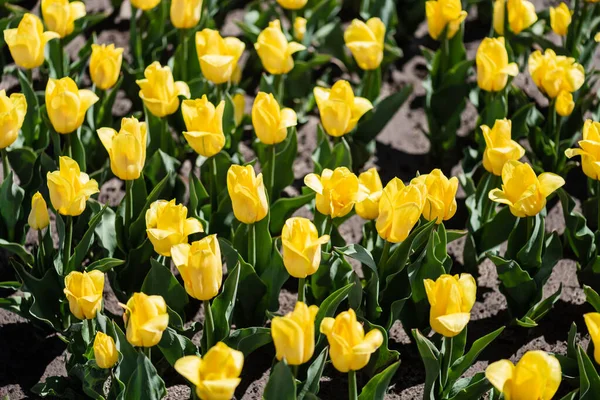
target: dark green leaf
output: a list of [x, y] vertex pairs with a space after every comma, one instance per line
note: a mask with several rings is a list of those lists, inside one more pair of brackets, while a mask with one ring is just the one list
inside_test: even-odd
[[298, 396], [298, 400], [304, 399], [309, 393], [314, 395], [318, 394], [319, 390], [319, 385], [320, 381], [327, 359], [328, 352], [328, 348], [326, 346], [312, 363], [309, 367], [307, 371], [307, 377]]
[[372, 378], [371, 379], [362, 390], [359, 397], [359, 400], [383, 400], [388, 388], [390, 382], [399, 367], [400, 363], [399, 361], [388, 367], [383, 371]]
[[230, 347], [240, 351], [244, 354], [244, 357], [247, 357], [253, 352], [259, 348], [272, 342], [272, 340], [270, 328], [258, 327], [253, 327], [251, 328], [244, 328], [235, 330], [223, 341]]
[[127, 383], [124, 400], [137, 400], [141, 399], [150, 400], [160, 400], [167, 394], [164, 382], [161, 378], [150, 360], [145, 355], [140, 352], [137, 357], [137, 367]]
[[173, 275], [168, 267], [152, 259], [151, 262], [151, 268], [143, 283], [141, 291], [148, 295], [159, 295], [163, 297], [168, 306], [180, 315], [184, 315], [184, 309], [189, 300], [186, 292], [177, 279]]
[[264, 391], [263, 398], [266, 400], [296, 400], [296, 390], [295, 379], [290, 368], [284, 361], [280, 361], [274, 366]]

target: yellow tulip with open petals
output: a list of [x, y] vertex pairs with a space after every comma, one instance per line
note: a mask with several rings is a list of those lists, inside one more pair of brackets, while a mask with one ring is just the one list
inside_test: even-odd
[[169, 320], [167, 305], [163, 297], [158, 295], [147, 295], [144, 293], [134, 293], [128, 301], [126, 305], [121, 305], [125, 310], [123, 317], [126, 328], [126, 336], [127, 340], [131, 345], [139, 347], [152, 347], [159, 343], [162, 337], [163, 332], [167, 328]]
[[201, 31], [196, 33], [195, 40], [197, 54], [202, 72], [205, 78], [215, 84], [222, 84], [231, 81], [235, 81], [234, 76], [238, 70], [241, 75], [241, 70], [239, 69], [238, 62], [245, 49], [245, 44], [240, 40], [234, 37], [230, 37], [222, 38], [218, 31], [206, 28]]
[[64, 280], [65, 287], [64, 292], [68, 301], [70, 310], [73, 315], [79, 319], [93, 319], [102, 306], [102, 299], [104, 284], [104, 274], [98, 270], [94, 270], [89, 272], [85, 272], [74, 271], [68, 274]]
[[271, 93], [259, 92], [254, 102], [252, 109], [252, 123], [256, 134], [258, 138], [263, 144], [272, 145], [283, 142], [287, 136], [287, 129], [297, 125], [297, 117], [295, 111], [289, 108], [281, 108], [277, 101]]
[[513, 33], [518, 34], [532, 25], [538, 20], [534, 4], [527, 0], [508, 0], [508, 4], [505, 0], [495, 0], [493, 8], [493, 22], [494, 30], [500, 35], [504, 35], [505, 14], [506, 14], [505, 10], [508, 10], [508, 24]]
[[559, 36], [566, 36], [568, 32], [568, 28], [571, 23], [572, 19], [572, 14], [568, 7], [566, 3], [561, 2], [558, 7], [549, 7], [550, 17], [550, 21], [552, 30]]
[[426, 2], [426, 17], [430, 36], [437, 41], [446, 27], [446, 35], [448, 39], [453, 38], [459, 30], [462, 23], [467, 16], [467, 12], [463, 10], [460, 0], [431, 0]]
[[14, 143], [23, 124], [27, 111], [27, 104], [25, 96], [20, 93], [12, 93], [9, 98], [3, 88], [0, 92], [0, 149], [4, 149]]
[[199, 22], [201, 15], [203, 0], [172, 0], [170, 8], [170, 18], [172, 23], [175, 28], [182, 29], [187, 29], [195, 27]]
[[109, 369], [113, 367], [118, 361], [119, 353], [117, 349], [113, 338], [104, 333], [99, 331], [96, 334], [93, 344], [94, 357], [97, 364], [99, 368], [105, 369]]
[[600, 364], [600, 313], [596, 312], [593, 312], [584, 314], [584, 320], [591, 338], [592, 342], [594, 346], [594, 358], [596, 363]]
[[295, 278], [305, 278], [313, 274], [318, 270], [321, 259], [321, 246], [329, 241], [329, 235], [319, 236], [317, 229], [311, 221], [305, 218], [299, 217], [293, 217], [286, 220], [281, 236], [282, 246], [282, 253], [284, 265], [288, 273]]
[[511, 139], [512, 121], [507, 119], [500, 119], [495, 121], [493, 128], [483, 125], [481, 127], [486, 145], [483, 158], [483, 166], [489, 172], [497, 176], [501, 176], [503, 167], [505, 163], [511, 160], [518, 160], [525, 155], [525, 149], [515, 141]]
[[80, 168], [76, 161], [63, 155], [59, 160], [59, 171], [47, 172], [47, 183], [52, 205], [59, 214], [69, 216], [79, 216], [85, 209], [87, 200], [94, 194], [99, 192], [97, 181], [89, 178], [88, 174], [81, 172]]
[[104, 44], [100, 45], [96, 44], [92, 44], [92, 53], [90, 59], [90, 67], [89, 65], [90, 76], [95, 85], [102, 90], [107, 90], [115, 85], [119, 77], [121, 68], [124, 48], [116, 48], [114, 44]]
[[247, 224], [252, 224], [261, 220], [267, 215], [269, 206], [266, 196], [262, 173], [257, 176], [251, 166], [232, 165], [229, 169], [227, 175], [227, 184], [228, 192], [232, 202], [233, 210], [235, 217], [241, 222]]
[[419, 220], [423, 211], [427, 198], [427, 189], [424, 184], [417, 182], [406, 186], [399, 178], [394, 178], [384, 187], [379, 203], [379, 215], [376, 222], [376, 228], [379, 235], [385, 240], [392, 243], [398, 243], [404, 241], [408, 236], [411, 230]]
[[427, 190], [426, 202], [422, 212], [424, 218], [430, 221], [435, 220], [438, 225], [443, 221], [448, 220], [453, 217], [457, 209], [456, 194], [458, 187], [458, 178], [455, 177], [447, 178], [440, 169], [435, 169], [429, 174], [425, 174], [413, 179], [411, 183], [424, 184]]
[[585, 72], [582, 65], [577, 63], [575, 58], [557, 55], [552, 49], [546, 49], [543, 54], [538, 50], [532, 53], [528, 60], [528, 68], [531, 76], [537, 87], [552, 99], [556, 98], [560, 93], [564, 91], [572, 93], [578, 90], [583, 84], [585, 80]]
[[74, 21], [85, 16], [86, 12], [85, 4], [80, 1], [69, 2], [68, 0], [41, 0], [41, 10], [44, 21], [49, 30], [58, 33], [61, 38], [63, 38], [72, 33], [74, 29]]
[[374, 17], [364, 22], [354, 18], [351, 24], [344, 33], [344, 40], [346, 45], [350, 50], [359, 67], [364, 70], [373, 70], [379, 67], [383, 59], [384, 42], [385, 38], [386, 28], [381, 19]]
[[226, 141], [223, 131], [222, 122], [226, 102], [222, 101], [215, 107], [204, 94], [201, 99], [189, 100], [184, 100], [181, 107], [183, 116], [187, 131], [182, 132], [190, 146], [199, 154], [208, 158], [213, 156], [220, 152], [224, 146]]
[[99, 128], [97, 132], [102, 143], [109, 155], [112, 172], [119, 178], [125, 180], [134, 180], [139, 178], [144, 167], [146, 158], [147, 130], [147, 123], [138, 121], [134, 116], [130, 118], [123, 118], [121, 122], [121, 127], [118, 132], [111, 128]]
[[35, 230], [41, 230], [49, 226], [49, 216], [46, 202], [40, 192], [36, 192], [32, 198], [31, 203], [31, 209], [30, 213], [28, 217], [28, 223], [31, 228]]
[[474, 278], [470, 274], [462, 273], [464, 274], [454, 276], [446, 274], [441, 275], [437, 280], [425, 279], [424, 285], [430, 306], [430, 325], [434, 331], [446, 337], [453, 337], [459, 334], [466, 326], [470, 319], [470, 311], [475, 303], [477, 286]]
[[293, 54], [299, 51], [305, 50], [306, 47], [296, 42], [288, 42], [284, 34], [281, 29], [280, 20], [275, 20], [270, 22], [268, 27], [263, 30], [259, 35], [255, 44], [255, 48], [261, 60], [264, 69], [271, 74], [275, 75], [286, 74], [292, 70], [294, 66]]
[[179, 96], [190, 97], [190, 91], [188, 85], [182, 81], [174, 81], [171, 69], [167, 66], [161, 66], [159, 62], [155, 61], [145, 69], [144, 73], [145, 79], [135, 80], [140, 88], [139, 95], [150, 112], [155, 116], [160, 118], [175, 113], [179, 106]]
[[360, 217], [367, 220], [372, 220], [377, 218], [379, 214], [379, 201], [383, 192], [383, 188], [381, 180], [376, 168], [370, 168], [370, 169], [360, 174], [358, 178], [360, 183], [366, 188], [367, 196], [363, 201], [356, 203], [355, 210]]
[[31, 69], [36, 68], [42, 65], [44, 61], [44, 49], [46, 44], [49, 40], [56, 39], [60, 37], [58, 33], [50, 31], [44, 32], [43, 24], [39, 18], [33, 14], [29, 13], [25, 13], [17, 28], [7, 29], [3, 32], [4, 38], [13, 59], [18, 66], [25, 69]]
[[505, 41], [503, 37], [497, 38], [484, 38], [481, 43], [476, 53], [477, 75], [478, 86], [485, 91], [494, 92], [503, 90], [506, 86], [509, 76], [516, 76], [518, 73], [518, 67], [516, 63], [509, 63], [508, 56], [505, 45]]
[[288, 365], [300, 365], [309, 361], [314, 353], [315, 341], [315, 318], [319, 308], [314, 305], [308, 306], [303, 302], [300, 301], [296, 303], [294, 310], [283, 317], [276, 317], [272, 319], [271, 328], [271, 333], [276, 351], [276, 358], [279, 360], [285, 359]]
[[578, 142], [580, 148], [568, 149], [565, 151], [565, 155], [569, 158], [579, 155], [581, 156], [581, 162], [583, 171], [585, 175], [594, 180], [600, 180], [600, 123], [590, 120], [586, 120], [583, 129], [583, 139]]
[[54, 79], [50, 78], [47, 84], [45, 92], [45, 98], [46, 110], [51, 123], [55, 131], [61, 134], [69, 134], [77, 130], [83, 123], [86, 114], [89, 108], [99, 100], [98, 96], [91, 90], [83, 89], [79, 89], [74, 81], [69, 77], [65, 77], [60, 79]]
[[356, 203], [364, 200], [367, 196], [366, 189], [360, 184], [358, 179], [355, 174], [345, 167], [339, 167], [334, 170], [324, 169], [320, 176], [316, 174], [312, 173], [305, 176], [304, 181], [305, 185], [317, 193], [316, 198], [316, 207], [319, 212], [332, 218], [342, 217], [348, 214]]

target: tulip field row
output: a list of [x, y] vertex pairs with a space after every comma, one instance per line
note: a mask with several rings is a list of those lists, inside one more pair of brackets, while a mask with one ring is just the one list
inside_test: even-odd
[[[427, 400], [505, 399], [509, 400], [600, 399], [600, 122], [597, 45], [600, 40], [600, 4], [593, 0], [567, 0], [546, 9], [527, 0], [464, 1], [456, 0], [273, 0], [248, 2], [233, 0], [111, 0], [107, 11], [91, 11], [89, 2], [63, 0], [19, 1], [0, 0], [0, 64], [10, 89], [0, 89], [0, 145], [3, 176], [0, 186], [0, 251], [7, 261], [1, 268], [0, 307], [26, 319], [31, 329], [56, 335], [66, 346], [63, 375], [47, 377], [25, 391], [32, 396], [75, 399], [163, 399], [172, 381], [188, 384], [193, 399], [220, 400], [243, 397], [240, 383], [259, 368], [248, 360], [258, 353], [272, 357], [257, 399], [384, 399], [404, 377], [391, 331], [402, 329], [420, 362], [409, 368], [424, 369], [420, 397]], [[413, 85], [390, 85], [413, 45], [420, 25], [427, 26], [427, 39], [418, 41], [425, 67], [421, 100], [409, 104], [424, 114], [423, 134], [428, 143], [427, 167], [411, 165], [411, 176], [382, 162], [380, 134], [412, 95]], [[556, 313], [563, 286], [549, 292], [547, 283], [561, 260], [574, 260], [588, 312], [564, 313], [559, 318], [586, 322], [556, 334], [566, 341], [566, 351], [549, 352], [537, 347], [516, 357], [502, 345], [507, 331], [524, 338]], [[483, 263], [494, 266], [507, 312], [495, 330], [469, 332], [476, 304], [485, 296], [477, 283]], [[315, 142], [308, 173], [298, 174], [297, 163], [303, 156], [302, 141]], [[126, 38], [119, 43], [108, 42], [102, 30], [117, 24]], [[564, 230], [549, 229], [549, 209], [561, 210]], [[326, 380], [342, 381], [342, 389], [333, 395], [319, 390]], [[353, 221], [361, 221], [357, 240], [349, 240], [343, 228]], [[464, 47], [468, 35], [482, 37], [473, 56]], [[295, 296], [288, 313], [282, 311], [282, 292]], [[115, 117], [119, 98], [131, 103], [124, 116]], [[106, 200], [107, 185], [116, 185], [119, 196]], [[460, 242], [460, 263], [448, 250]], [[109, 298], [118, 300], [118, 310], [105, 306]], [[484, 368], [475, 366], [482, 354], [488, 354]], [[233, 17], [237, 35], [226, 34]]]

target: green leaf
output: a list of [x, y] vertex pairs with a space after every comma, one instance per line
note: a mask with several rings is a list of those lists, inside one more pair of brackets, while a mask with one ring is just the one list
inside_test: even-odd
[[600, 397], [600, 377], [593, 363], [588, 356], [585, 351], [581, 346], [578, 346], [577, 359], [579, 368], [580, 384], [580, 393], [579, 400], [592, 400]]
[[259, 348], [272, 342], [272, 340], [270, 328], [258, 327], [252, 327], [250, 328], [245, 328], [234, 330], [223, 342], [230, 347], [240, 351], [244, 354], [244, 357], [248, 357], [252, 353]]
[[163, 332], [162, 337], [158, 345], [158, 347], [169, 363], [173, 366], [177, 360], [185, 356], [191, 355], [195, 355], [198, 353], [196, 345], [191, 340], [184, 336], [179, 334], [171, 327], [167, 327], [167, 329]]
[[342, 301], [346, 299], [351, 290], [355, 283], [351, 283], [337, 290], [327, 297], [321, 304], [315, 318], [315, 325], [317, 332], [321, 325], [322, 320], [326, 317], [333, 317], [336, 312], [338, 307]]
[[600, 312], [600, 295], [593, 289], [589, 286], [585, 285], [583, 287], [586, 298], [586, 301], [593, 307], [596, 312]]
[[341, 139], [332, 149], [331, 155], [323, 167], [333, 170], [339, 167], [346, 167], [352, 171], [352, 153], [347, 141], [343, 136]]
[[34, 258], [32, 254], [23, 246], [17, 243], [10, 243], [3, 239], [0, 239], [0, 248], [1, 248], [17, 256], [26, 264], [32, 266], [34, 263]]
[[98, 270], [105, 273], [111, 270], [116, 267], [121, 265], [126, 262], [123, 260], [112, 258], [103, 258], [92, 263], [86, 267], [86, 271]]
[[21, 186], [26, 188], [30, 183], [36, 171], [35, 166], [37, 155], [31, 148], [25, 147], [12, 149], [7, 152], [9, 163], [13, 170], [19, 178], [20, 184]]
[[[225, 281], [221, 292], [212, 302], [211, 306], [214, 322], [214, 342], [222, 340], [229, 336], [230, 328], [232, 324], [232, 317], [236, 301], [241, 272], [241, 268], [239, 262], [229, 269], [228, 275]], [[228, 262], [227, 265], [233, 265]]]
[[562, 188], [557, 191], [561, 203], [566, 226], [564, 234], [568, 244], [580, 263], [585, 266], [592, 260], [596, 251], [595, 236], [593, 231], [588, 227], [586, 218], [579, 212], [574, 210], [576, 205], [574, 199]]
[[282, 360], [276, 364], [272, 371], [264, 391], [263, 398], [266, 400], [296, 400], [296, 388], [294, 375], [288, 365]]
[[21, 89], [26, 98], [27, 106], [27, 112], [21, 130], [25, 139], [25, 144], [29, 147], [38, 149], [41, 147], [36, 147], [35, 144], [40, 132], [41, 124], [42, 119], [40, 115], [40, 109], [37, 97], [33, 88], [23, 70], [18, 69], [18, 77]]
[[186, 292], [177, 279], [173, 275], [170, 269], [153, 259], [151, 261], [151, 268], [143, 283], [141, 291], [148, 295], [158, 295], [162, 296], [169, 307], [170, 307], [181, 316], [184, 315], [184, 309], [188, 302], [188, 297]]
[[391, 380], [397, 371], [400, 365], [400, 361], [398, 361], [385, 369], [385, 370], [371, 378], [366, 385], [362, 390], [359, 397], [359, 400], [383, 400], [386, 393]]
[[502, 333], [505, 327], [502, 327], [476, 340], [472, 345], [467, 354], [457, 359], [450, 367], [450, 371], [448, 375], [448, 382], [453, 383], [458, 380], [463, 373], [475, 362], [482, 351]]
[[440, 373], [441, 362], [439, 350], [435, 347], [433, 343], [420, 333], [417, 329], [413, 329], [412, 334], [416, 341], [418, 350], [424, 365], [426, 371], [426, 375], [423, 400], [432, 400], [436, 399], [435, 394], [435, 383], [437, 380]]
[[530, 327], [532, 322], [537, 326], [537, 322], [553, 308], [553, 306], [558, 300], [562, 291], [562, 283], [561, 283], [558, 290], [547, 298], [541, 301], [536, 304], [528, 311], [524, 317], [525, 321], [522, 321], [518, 318], [516, 322], [520, 325], [523, 322], [525, 323], [521, 326]]
[[240, 257], [239, 262], [240, 270], [240, 274], [238, 292], [239, 293], [236, 304], [235, 313], [235, 322], [237, 327], [246, 327], [260, 325], [263, 323], [266, 316], [266, 302], [262, 301], [267, 292], [267, 287], [258, 275], [256, 271], [251, 265], [247, 263]]
[[[294, 182], [293, 163], [297, 156], [297, 139], [296, 128], [292, 127], [284, 142], [279, 145], [275, 145], [277, 150], [275, 157], [275, 169], [272, 196], [269, 202], [274, 202], [285, 188]], [[265, 161], [263, 171], [263, 176], [265, 180], [265, 186], [270, 187], [271, 178], [268, 173], [271, 169], [271, 160], [269, 155]], [[266, 152], [269, 153], [272, 151], [271, 146], [267, 146]]]
[[0, 208], [0, 215], [8, 231], [8, 240], [11, 241], [15, 236], [15, 228], [21, 217], [23, 198], [24, 200], [25, 191], [14, 182], [14, 175], [12, 170], [11, 170], [0, 186], [0, 204], [3, 204]]
[[319, 391], [319, 386], [320, 382], [327, 359], [328, 352], [328, 348], [326, 346], [311, 364], [307, 371], [307, 377], [298, 396], [298, 400], [304, 399], [309, 393], [313, 395], [317, 395]]
[[272, 247], [272, 252], [269, 266], [264, 270], [260, 276], [261, 281], [266, 285], [266, 291], [260, 306], [260, 309], [262, 309], [274, 312], [279, 309], [279, 295], [282, 287], [289, 278], [289, 274], [284, 265], [282, 256], [277, 248], [279, 247], [277, 244]]
[[156, 185], [148, 196], [146, 202], [135, 220], [131, 225], [129, 230], [130, 236], [131, 244], [138, 245], [142, 243], [146, 238], [146, 226], [145, 215], [151, 204], [158, 199], [169, 179], [169, 176], [166, 176]]
[[102, 221], [102, 217], [109, 205], [105, 205], [102, 209], [89, 220], [88, 228], [75, 248], [71, 257], [68, 262], [68, 265], [65, 274], [75, 270], [80, 270], [80, 267], [85, 259], [88, 255], [89, 250], [93, 244], [94, 232], [98, 224]]
[[164, 381], [161, 378], [150, 360], [145, 355], [140, 352], [137, 357], [137, 367], [127, 383], [124, 400], [137, 400], [141, 399], [150, 400], [160, 400], [167, 394]]
[[356, 260], [369, 267], [372, 271], [377, 272], [377, 267], [372, 255], [367, 249], [358, 244], [351, 244], [344, 247], [335, 247], [334, 250], [335, 251], [342, 254], [352, 258]]
[[311, 201], [315, 197], [315, 193], [311, 191], [310, 193], [305, 194], [289, 198], [279, 198], [271, 205], [270, 212], [270, 233], [277, 236], [281, 231], [287, 219], [295, 212], [303, 206]]
[[486, 379], [484, 371], [476, 374], [472, 377], [459, 379], [453, 387], [449, 394], [449, 400], [474, 400], [481, 399], [492, 387], [491, 383]]

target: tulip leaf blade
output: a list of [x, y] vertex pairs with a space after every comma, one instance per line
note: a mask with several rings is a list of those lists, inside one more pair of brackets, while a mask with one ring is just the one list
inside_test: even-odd
[[587, 302], [594, 308], [596, 312], [600, 312], [600, 295], [591, 287], [587, 285], [583, 285], [584, 295], [585, 293], [586, 298], [586, 302]]
[[491, 389], [492, 385], [485, 377], [485, 372], [480, 372], [471, 377], [459, 379], [448, 394], [450, 400], [472, 400], [481, 399], [483, 395]]
[[390, 349], [388, 345], [389, 343], [389, 337], [388, 332], [384, 327], [372, 323], [365, 319], [361, 319], [368, 331], [375, 329], [380, 331], [383, 337], [383, 343], [371, 356], [369, 362], [363, 370], [368, 376], [373, 376], [384, 368], [388, 367], [390, 364], [399, 360], [400, 354], [398, 351]]
[[440, 374], [441, 360], [441, 354], [431, 341], [421, 334], [418, 329], [413, 329], [412, 334], [416, 341], [418, 350], [424, 365], [426, 371], [426, 375], [423, 400], [432, 400], [436, 398], [435, 391], [436, 382]]
[[573, 198], [561, 187], [557, 192], [559, 198], [562, 206], [564, 219], [566, 225], [564, 234], [566, 241], [582, 266], [584, 271], [589, 264], [593, 259], [596, 252], [595, 236], [593, 231], [588, 227], [586, 217], [579, 212], [575, 210], [576, 204]]
[[129, 229], [129, 234], [130, 240], [135, 241], [134, 243], [139, 245], [146, 239], [145, 230], [146, 226], [145, 215], [151, 204], [158, 199], [169, 179], [168, 173], [159, 183], [155, 185], [153, 189], [147, 197], [146, 201], [135, 220], [131, 225]]
[[597, 399], [600, 395], [600, 377], [594, 365], [585, 351], [581, 346], [578, 346], [577, 359], [579, 369], [580, 385], [580, 393], [579, 400], [590, 400]]
[[126, 261], [114, 258], [103, 258], [92, 263], [86, 267], [86, 271], [98, 270], [105, 273], [120, 265], [124, 264]]
[[163, 297], [168, 306], [172, 308], [179, 316], [184, 315], [184, 309], [188, 302], [188, 296], [185, 290], [171, 272], [170, 268], [160, 263], [154, 259], [151, 259], [151, 268], [143, 282], [141, 291], [148, 295], [159, 295]]
[[127, 382], [126, 388], [124, 396], [124, 400], [137, 400], [141, 399], [150, 400], [159, 400], [166, 396], [167, 392], [166, 393], [165, 383], [159, 375], [151, 361], [146, 356], [140, 352], [137, 357], [137, 367]]
[[352, 244], [342, 247], [335, 247], [334, 250], [335, 251], [342, 254], [354, 259], [369, 267], [373, 273], [377, 274], [377, 266], [375, 262], [371, 253], [366, 249], [362, 246], [358, 244]]
[[185, 356], [197, 354], [197, 346], [188, 338], [179, 334], [171, 327], [168, 327], [163, 333], [160, 341], [157, 346], [160, 350], [171, 366], [173, 366], [177, 360]]
[[270, 231], [272, 235], [276, 235], [280, 233], [287, 219], [296, 211], [309, 202], [315, 197], [315, 193], [311, 191], [312, 192], [289, 198], [280, 198], [271, 204], [270, 212], [271, 216], [270, 221]]
[[0, 239], [0, 248], [1, 248], [17, 256], [26, 264], [30, 266], [34, 265], [34, 258], [32, 254], [22, 245], [13, 242], [9, 242], [3, 239]]
[[289, 366], [282, 360], [276, 364], [272, 371], [266, 386], [263, 396], [265, 400], [296, 400], [296, 385], [294, 376]]
[[264, 309], [273, 312], [277, 311], [279, 308], [279, 295], [282, 287], [289, 278], [290, 276], [285, 267], [281, 253], [279, 251], [279, 247], [276, 243], [272, 248], [271, 253], [270, 263], [268, 267], [264, 269], [259, 278], [266, 284], [266, 292], [260, 305], [260, 309]]
[[[233, 313], [236, 302], [241, 272], [239, 260], [236, 264], [231, 264], [227, 260], [228, 275], [223, 284], [222, 291], [212, 302], [211, 306], [214, 322], [214, 327], [213, 340], [217, 342], [229, 336]], [[205, 344], [206, 339], [203, 335], [202, 342]], [[219, 243], [222, 243], [221, 238]]]
[[315, 326], [316, 331], [319, 331], [322, 320], [326, 317], [333, 317], [336, 312], [338, 307], [342, 301], [346, 299], [351, 290], [355, 283], [354, 282], [348, 284], [337, 290], [327, 297], [321, 304], [315, 318]]
[[367, 384], [363, 388], [358, 398], [360, 400], [383, 400], [388, 388], [390, 382], [396, 373], [400, 365], [400, 361], [397, 361], [378, 374], [371, 378]]
[[272, 342], [271, 332], [270, 328], [262, 327], [252, 327], [248, 328], [235, 329], [223, 342], [230, 347], [240, 351], [244, 354], [244, 357], [248, 357], [252, 353], [259, 348]]
[[309, 393], [314, 395], [318, 394], [320, 381], [327, 359], [328, 351], [328, 347], [325, 347], [311, 364], [308, 368], [307, 373], [307, 377], [298, 396], [298, 400], [303, 400]]
[[89, 250], [93, 243], [95, 229], [102, 220], [103, 215], [109, 206], [105, 205], [90, 219], [87, 229], [79, 242], [73, 250], [73, 254], [69, 260], [64, 272], [67, 274], [72, 271], [81, 269], [80, 267], [87, 256]]
[[4, 227], [8, 230], [5, 233], [6, 237], [12, 242], [11, 238], [15, 237], [16, 232], [15, 231], [22, 215], [23, 209], [22, 205], [25, 195], [25, 191], [18, 185], [14, 181], [14, 175], [12, 169], [6, 177], [0, 186], [0, 204], [3, 204], [0, 208], [0, 216], [4, 223]]

